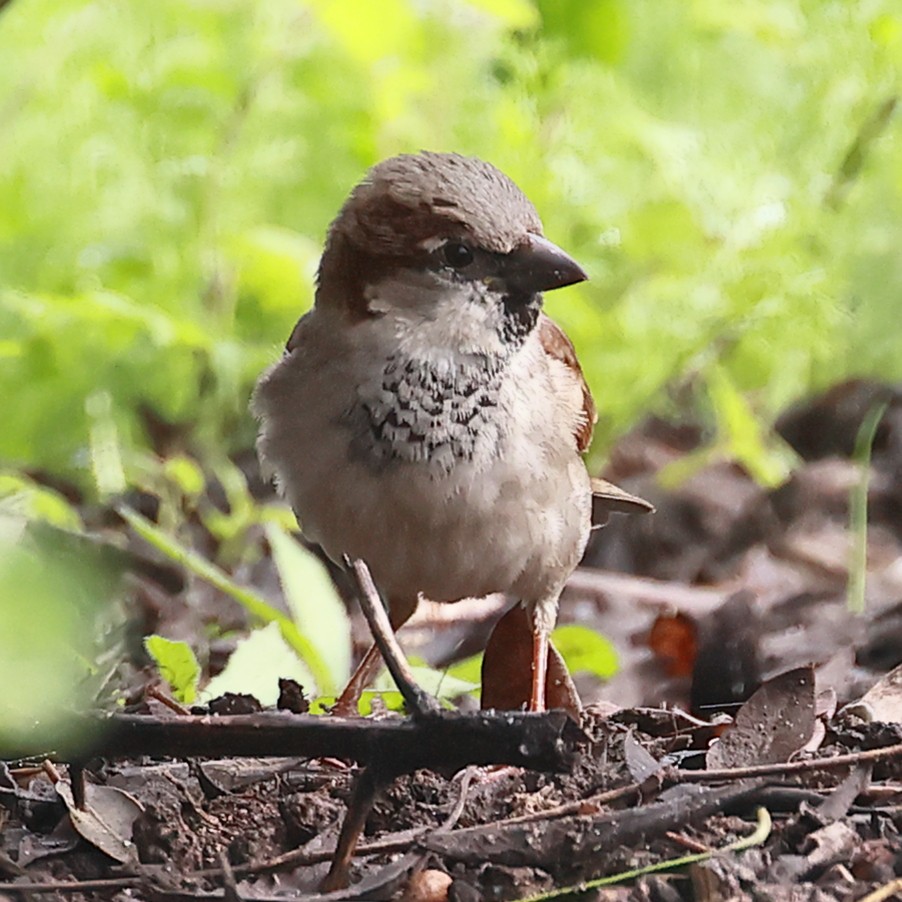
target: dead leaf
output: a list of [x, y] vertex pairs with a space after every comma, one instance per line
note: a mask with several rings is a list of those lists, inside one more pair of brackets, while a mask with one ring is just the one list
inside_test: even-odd
[[786, 762], [808, 742], [815, 728], [815, 685], [813, 668], [809, 666], [792, 670], [773, 678], [761, 686], [737, 713], [734, 725], [726, 730], [718, 741], [709, 748], [706, 758], [707, 768], [713, 769]]
[[76, 806], [69, 781], [61, 780], [55, 784], [56, 790], [68, 810], [71, 823], [81, 837], [107, 855], [123, 865], [137, 862], [136, 848], [132, 840], [133, 823], [143, 811], [143, 806], [131, 795], [114, 787], [86, 784], [86, 809], [81, 809]]
[[858, 847], [861, 841], [859, 835], [853, 828], [843, 821], [836, 821], [810, 834], [806, 841], [806, 848], [810, 850], [806, 855], [808, 865], [813, 868], [824, 868], [837, 862], [847, 862]]
[[647, 779], [660, 771], [663, 766], [648, 750], [643, 747], [635, 737], [634, 731], [629, 731], [624, 738], [624, 754], [626, 766], [633, 780], [638, 783], [644, 783]]
[[853, 714], [867, 722], [902, 723], [902, 664], [884, 675], [859, 699], [850, 703], [843, 708], [843, 712]]
[[818, 691], [816, 698], [816, 716], [826, 721], [830, 721], [835, 715], [837, 708], [837, 694], [834, 688], [827, 688]]
[[649, 647], [662, 664], [669, 677], [691, 676], [695, 665], [698, 647], [697, 628], [695, 621], [687, 615], [679, 612], [672, 614], [662, 614], [657, 617], [650, 632], [648, 642]]
[[846, 815], [858, 796], [865, 792], [870, 784], [872, 769], [872, 764], [858, 764], [849, 774], [827, 797], [816, 809], [818, 819], [825, 825], [838, 820]]
[[452, 879], [447, 873], [434, 869], [429, 869], [412, 874], [406, 890], [401, 898], [402, 902], [447, 902]]

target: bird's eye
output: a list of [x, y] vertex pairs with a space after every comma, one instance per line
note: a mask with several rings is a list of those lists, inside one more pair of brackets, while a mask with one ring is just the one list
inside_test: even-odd
[[469, 246], [464, 243], [455, 241], [450, 241], [443, 245], [443, 255], [447, 264], [454, 268], [459, 269], [464, 268], [473, 262], [474, 256], [472, 251]]

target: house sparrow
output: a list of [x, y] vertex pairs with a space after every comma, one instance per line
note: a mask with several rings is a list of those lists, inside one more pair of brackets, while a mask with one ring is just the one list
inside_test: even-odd
[[[583, 460], [597, 415], [569, 338], [542, 310], [542, 293], [587, 279], [579, 264], [546, 238], [534, 207], [513, 181], [487, 162], [454, 154], [425, 152], [391, 158], [375, 166], [354, 190], [331, 225], [320, 265], [314, 308], [297, 322], [282, 358], [260, 378], [252, 406], [261, 424], [258, 452], [294, 508], [303, 532], [338, 563], [344, 555], [365, 560], [386, 600], [395, 630], [412, 615], [420, 595], [443, 603], [502, 591], [520, 599], [532, 623], [533, 644], [530, 710], [544, 710], [549, 633], [555, 624], [560, 593], [583, 553], [590, 531], [594, 491]], [[338, 711], [353, 711], [379, 660], [372, 648], [338, 701]], [[609, 509], [630, 509], [645, 503], [605, 483], [599, 496]]]

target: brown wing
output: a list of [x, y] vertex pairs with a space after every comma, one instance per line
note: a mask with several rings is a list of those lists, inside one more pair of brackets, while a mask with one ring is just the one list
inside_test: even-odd
[[[542, 314], [538, 325], [540, 341], [545, 352], [565, 365], [582, 390], [582, 414], [574, 430], [579, 452], [585, 452], [590, 444], [594, 425], [597, 421], [597, 412], [589, 389], [576, 356], [573, 345], [562, 329], [548, 317]], [[626, 513], [645, 513], [654, 511], [653, 505], [641, 498], [630, 493], [603, 479], [593, 478], [591, 482], [593, 497], [593, 507], [592, 522], [597, 525], [604, 525], [611, 512]]]
[[538, 322], [539, 338], [543, 349], [547, 354], [563, 363], [569, 370], [582, 391], [582, 414], [574, 429], [578, 450], [583, 453], [587, 450], [592, 438], [594, 426], [597, 421], [597, 411], [589, 389], [580, 366], [572, 343], [562, 329], [546, 315], [541, 314]]

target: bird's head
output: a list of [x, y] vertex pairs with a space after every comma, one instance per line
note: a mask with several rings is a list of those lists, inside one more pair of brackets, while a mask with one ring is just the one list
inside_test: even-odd
[[533, 205], [511, 179], [487, 162], [454, 154], [426, 152], [390, 158], [375, 166], [352, 192], [330, 229], [318, 276], [317, 305], [340, 310], [352, 318], [392, 317], [402, 342], [407, 334], [430, 332], [430, 341], [469, 350], [489, 344], [518, 345], [535, 325], [541, 305], [541, 293], [587, 279], [586, 274], [572, 258], [543, 236], [542, 225]]

